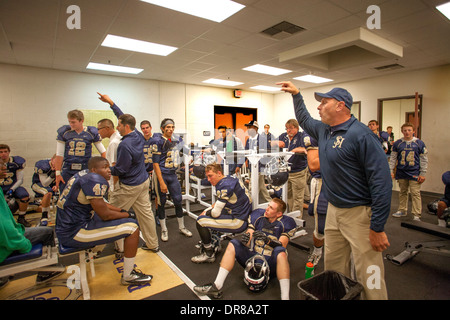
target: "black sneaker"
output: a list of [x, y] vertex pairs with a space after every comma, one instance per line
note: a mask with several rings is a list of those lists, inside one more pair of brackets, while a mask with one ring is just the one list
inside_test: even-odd
[[218, 299], [222, 297], [223, 293], [221, 290], [217, 289], [217, 288], [214, 283], [207, 284], [200, 286], [194, 286], [194, 291], [200, 295], [205, 295], [210, 296], [216, 299]]
[[31, 227], [31, 224], [27, 221], [26, 220], [24, 215], [19, 215], [17, 219], [17, 223], [21, 224], [25, 227]]
[[121, 284], [124, 285], [140, 285], [145, 284], [151, 281], [153, 277], [152, 275], [147, 275], [141, 272], [140, 270], [134, 269], [131, 273], [129, 279], [124, 279], [124, 278], [122, 273]]
[[57, 277], [65, 272], [66, 271], [56, 271], [52, 272], [39, 272], [37, 275], [36, 280], [36, 284], [39, 284], [48, 281]]

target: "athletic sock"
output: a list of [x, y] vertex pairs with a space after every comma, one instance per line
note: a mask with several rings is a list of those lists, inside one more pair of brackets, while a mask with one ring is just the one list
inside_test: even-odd
[[162, 231], [166, 231], [167, 229], [166, 223], [166, 219], [159, 219], [160, 224], [161, 228]]
[[184, 221], [184, 217], [177, 217], [179, 228], [180, 229], [181, 229], [185, 228]]
[[214, 282], [214, 283], [219, 290], [222, 289], [224, 283], [229, 273], [229, 271], [221, 267], [220, 267], [216, 278]]
[[130, 275], [134, 268], [135, 257], [129, 258], [124, 257], [123, 270], [123, 278], [126, 280]]
[[281, 300], [289, 300], [290, 283], [290, 279], [280, 279], [279, 281], [280, 285], [281, 295]]

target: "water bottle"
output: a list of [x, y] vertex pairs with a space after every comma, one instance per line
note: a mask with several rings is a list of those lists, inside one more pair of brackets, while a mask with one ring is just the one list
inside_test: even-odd
[[305, 268], [305, 279], [308, 279], [314, 276], [314, 264], [311, 262], [307, 262]]

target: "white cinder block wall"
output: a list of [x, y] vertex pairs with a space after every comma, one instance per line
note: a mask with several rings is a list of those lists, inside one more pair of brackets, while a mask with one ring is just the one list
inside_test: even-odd
[[[30, 191], [34, 162], [50, 156], [55, 152], [56, 129], [67, 122], [66, 113], [74, 108], [103, 110], [109, 107], [98, 99], [97, 91], [108, 95], [127, 113], [134, 114], [138, 123], [145, 119], [151, 121], [154, 133], [159, 131], [160, 121], [165, 117], [174, 118], [177, 132], [187, 132], [189, 141], [205, 145], [212, 138], [214, 130], [214, 105], [253, 108], [258, 108], [258, 122], [271, 124], [271, 131], [276, 134], [282, 133], [287, 119], [294, 117], [291, 97], [283, 93], [277, 94], [250, 92], [244, 91], [242, 99], [233, 98], [232, 89], [225, 89], [106, 75], [100, 75], [0, 64], [0, 143], [10, 144], [12, 155], [22, 155], [27, 161], [24, 186]], [[354, 99], [362, 101], [361, 114], [361, 121], [365, 123], [377, 117], [377, 99], [397, 96], [412, 95], [417, 91], [423, 95], [422, 136], [430, 151], [429, 175], [421, 190], [432, 192], [443, 193], [443, 186], [441, 179], [442, 172], [449, 170], [450, 148], [449, 130], [450, 126], [450, 66], [445, 66], [357, 81], [331, 85], [312, 89], [302, 90], [309, 110], [314, 117], [318, 118], [317, 103], [313, 97], [314, 91], [327, 91], [335, 86], [345, 87], [353, 94]], [[211, 131], [211, 137], [203, 137], [203, 131]]]

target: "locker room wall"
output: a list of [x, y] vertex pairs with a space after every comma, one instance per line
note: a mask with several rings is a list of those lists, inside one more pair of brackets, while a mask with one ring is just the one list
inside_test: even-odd
[[[421, 190], [430, 192], [443, 194], [444, 188], [441, 178], [443, 172], [450, 170], [450, 89], [450, 64], [440, 67], [423, 69], [415, 71], [382, 76], [373, 78], [324, 86], [302, 90], [306, 105], [312, 116], [320, 120], [317, 109], [318, 103], [314, 98], [314, 92], [327, 92], [334, 87], [342, 87], [348, 89], [355, 101], [361, 101], [361, 122], [366, 124], [372, 119], [377, 119], [377, 99], [390, 97], [414, 95], [416, 91], [423, 96], [422, 119], [422, 128], [421, 137], [428, 149], [429, 153], [428, 173]], [[289, 94], [281, 93], [275, 95], [274, 103], [279, 109], [274, 112], [276, 122], [282, 121], [281, 117], [294, 116], [292, 100]], [[296, 82], [296, 86], [301, 86], [300, 82]], [[396, 135], [396, 139], [401, 138]]]

